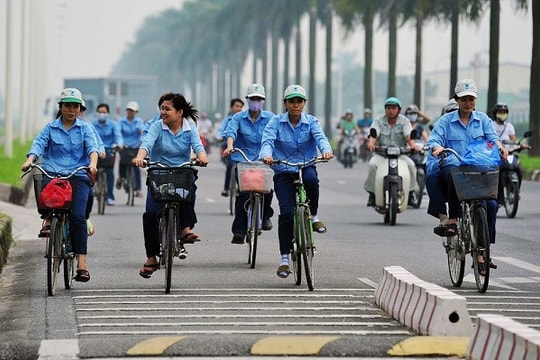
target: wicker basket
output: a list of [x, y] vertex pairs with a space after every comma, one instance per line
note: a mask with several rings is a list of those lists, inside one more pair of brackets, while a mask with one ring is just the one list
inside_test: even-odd
[[487, 200], [496, 199], [498, 193], [499, 171], [498, 167], [490, 166], [483, 167], [477, 166], [466, 165], [453, 168], [452, 171], [452, 176], [457, 195], [460, 201], [471, 200]]
[[267, 165], [261, 162], [241, 162], [237, 164], [239, 188], [240, 192], [248, 192], [269, 193], [272, 188], [274, 171]]
[[125, 165], [132, 165], [132, 161], [136, 156], [138, 152], [138, 148], [123, 148], [120, 152], [120, 164]]
[[169, 167], [165, 168], [159, 167], [161, 168], [148, 168], [148, 180], [147, 182], [149, 191], [154, 202], [160, 203], [167, 202], [185, 202], [190, 201], [193, 189], [194, 173], [194, 169], [190, 168]]
[[58, 188], [59, 192], [53, 193], [52, 196], [56, 196], [57, 200], [49, 199], [50, 200], [58, 203], [54, 206], [47, 206], [44, 202], [42, 198], [42, 192], [46, 185], [53, 181], [40, 173], [33, 175], [34, 188], [34, 192], [39, 213], [46, 213], [52, 210], [59, 210], [66, 211], [71, 210], [72, 204], [72, 200], [77, 187], [77, 182], [68, 180], [71, 185], [71, 196], [69, 199], [65, 198], [62, 194], [63, 190], [59, 189]]

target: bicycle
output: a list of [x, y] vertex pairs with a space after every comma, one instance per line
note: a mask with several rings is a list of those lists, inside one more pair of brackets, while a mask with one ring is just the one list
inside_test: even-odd
[[63, 176], [59, 174], [55, 176], [50, 174], [38, 164], [32, 164], [29, 169], [20, 177], [22, 178], [36, 168], [41, 172], [38, 174], [34, 174], [34, 189], [39, 213], [47, 213], [47, 217], [51, 219], [50, 226], [50, 231], [46, 240], [47, 276], [47, 290], [49, 296], [54, 296], [56, 292], [57, 277], [60, 272], [60, 265], [63, 261], [64, 288], [70, 290], [75, 273], [74, 255], [72, 248], [71, 239], [69, 235], [69, 216], [71, 204], [71, 199], [62, 199], [53, 206], [44, 205], [40, 206], [40, 194], [46, 185], [43, 177], [50, 179], [69, 180], [77, 173], [84, 170], [88, 171], [90, 167], [84, 166], [79, 167], [72, 171], [69, 175]]
[[311, 292], [314, 288], [314, 277], [313, 258], [316, 250], [314, 244], [312, 222], [312, 215], [309, 206], [309, 200], [306, 193], [303, 181], [302, 168], [322, 162], [328, 162], [328, 160], [321, 157], [316, 157], [305, 162], [292, 163], [286, 160], [274, 160], [272, 164], [282, 164], [298, 168], [298, 178], [293, 182], [296, 186], [294, 223], [293, 246], [291, 256], [293, 272], [296, 285], [300, 285], [302, 278], [302, 259], [303, 261], [307, 286]]
[[273, 172], [268, 165], [261, 162], [251, 161], [242, 150], [234, 147], [233, 152], [239, 152], [247, 162], [238, 162], [236, 166], [238, 173], [238, 188], [240, 192], [249, 192], [250, 196], [245, 209], [247, 213], [247, 221], [246, 243], [249, 245], [248, 250], [248, 263], [251, 269], [255, 268], [257, 249], [258, 238], [262, 233], [264, 201], [264, 195], [271, 191], [273, 180]]
[[125, 177], [122, 184], [124, 189], [127, 194], [127, 200], [126, 205], [130, 206], [134, 206], [135, 188], [135, 167], [132, 161], [135, 157], [138, 151], [138, 148], [123, 148], [120, 152], [121, 155], [120, 160], [121, 165], [125, 165], [126, 169]]
[[185, 162], [177, 166], [170, 166], [157, 162], [153, 162], [145, 158], [145, 166], [149, 166], [148, 171], [148, 188], [154, 202], [159, 203], [164, 203], [164, 206], [159, 217], [159, 229], [160, 245], [159, 264], [165, 268], [165, 293], [170, 293], [172, 281], [172, 270], [173, 258], [185, 254], [184, 244], [189, 243], [193, 243], [193, 240], [186, 239], [178, 237], [178, 221], [180, 214], [179, 204], [182, 202], [189, 202], [192, 198], [194, 178], [194, 166], [203, 166], [194, 161]]
[[105, 148], [106, 157], [102, 159], [98, 159], [98, 172], [96, 177], [96, 181], [94, 187], [94, 196], [96, 197], [98, 206], [98, 213], [102, 215], [105, 213], [105, 209], [106, 205], [108, 189], [107, 178], [107, 170], [114, 167], [115, 160], [116, 148]]
[[[449, 274], [454, 287], [460, 287], [463, 281], [464, 275], [466, 254], [470, 253], [472, 258], [474, 276], [478, 292], [483, 293], [487, 290], [489, 282], [491, 262], [490, 251], [490, 240], [486, 209], [482, 203], [486, 200], [497, 199], [499, 168], [486, 168], [475, 166], [463, 165], [452, 169], [452, 176], [457, 195], [460, 202], [462, 215], [458, 218], [456, 235], [447, 237], [443, 244], [447, 255]], [[461, 162], [461, 158], [457, 152], [449, 148], [445, 148], [442, 153], [441, 162], [450, 153], [454, 154]], [[479, 263], [479, 258], [484, 261]]]
[[235, 163], [232, 168], [231, 170], [229, 186], [229, 214], [232, 216], [236, 215], [235, 214], [235, 200], [238, 194], [238, 189], [236, 181], [236, 174], [237, 168]]

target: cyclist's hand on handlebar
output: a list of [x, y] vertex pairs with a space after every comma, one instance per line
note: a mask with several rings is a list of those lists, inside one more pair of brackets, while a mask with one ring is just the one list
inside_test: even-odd
[[331, 152], [326, 152], [322, 154], [322, 158], [326, 160], [329, 160], [333, 158], [334, 156], [335, 155]]
[[206, 153], [204, 152], [200, 152], [202, 153], [199, 153], [196, 159], [197, 163], [202, 166], [207, 166], [207, 165], [209, 161]]
[[133, 160], [133, 164], [137, 167], [144, 167], [146, 166], [144, 158], [134, 158]]
[[273, 158], [270, 156], [268, 157], [264, 157], [262, 160], [265, 164], [272, 165], [274, 162]]
[[227, 147], [223, 150], [222, 155], [222, 157], [227, 157], [232, 153], [234, 148], [232, 147]]
[[33, 163], [33, 161], [29, 160], [25, 161], [21, 167], [21, 171], [25, 172], [30, 168]]
[[444, 150], [445, 149], [441, 146], [437, 145], [432, 148], [432, 153], [434, 157], [438, 157]]
[[93, 175], [97, 174], [98, 170], [96, 165], [94, 165], [90, 164], [88, 168], [89, 173], [92, 175]]
[[501, 156], [502, 159], [506, 160], [508, 156], [508, 150], [505, 146], [501, 146], [499, 149]]

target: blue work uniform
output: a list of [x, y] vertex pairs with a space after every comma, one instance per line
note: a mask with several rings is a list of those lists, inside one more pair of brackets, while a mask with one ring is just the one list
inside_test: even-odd
[[[120, 130], [121, 134], [123, 138], [123, 143], [125, 148], [130, 148], [135, 149], [139, 147], [141, 143], [141, 140], [144, 128], [144, 121], [139, 117], [135, 117], [130, 121], [125, 117], [118, 120], [118, 126]], [[140, 191], [141, 187], [141, 177], [140, 170], [137, 168], [134, 169], [135, 177], [135, 186], [137, 191]], [[120, 178], [125, 178], [126, 174], [126, 165], [119, 163], [119, 174]]]
[[[116, 121], [107, 118], [105, 121], [95, 120], [92, 123], [92, 124], [103, 143], [107, 156], [109, 156], [113, 146], [123, 146], [123, 138], [120, 130]], [[107, 200], [114, 200], [114, 167], [106, 168], [107, 180]]]

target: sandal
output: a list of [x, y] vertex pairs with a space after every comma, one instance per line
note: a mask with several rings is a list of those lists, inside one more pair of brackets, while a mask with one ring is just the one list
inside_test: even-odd
[[325, 225], [322, 221], [315, 221], [312, 226], [314, 231], [318, 233], [326, 233], [327, 231], [327, 229]]
[[448, 223], [446, 224], [440, 224], [433, 229], [434, 233], [439, 236], [444, 237], [449, 237], [453, 236], [457, 234], [457, 224], [455, 223]]
[[142, 270], [140, 270], [139, 275], [142, 277], [147, 279], [151, 277], [151, 276], [155, 271], [160, 269], [160, 265], [159, 263], [153, 264], [147, 264], [145, 263]]
[[76, 271], [76, 275], [74, 278], [75, 281], [80, 282], [88, 282], [90, 279], [90, 275], [88, 271], [86, 270], [78, 270]]
[[277, 273], [278, 277], [283, 278], [287, 278], [290, 272], [289, 267], [288, 265], [284, 264], [278, 267]]
[[200, 241], [199, 235], [195, 233], [189, 232], [181, 236], [181, 239], [180, 240], [181, 244], [191, 244]]
[[486, 263], [484, 262], [480, 263], [478, 263], [478, 271], [479, 275], [484, 276], [486, 275]]
[[50, 225], [43, 225], [38, 235], [38, 237], [50, 237]]

